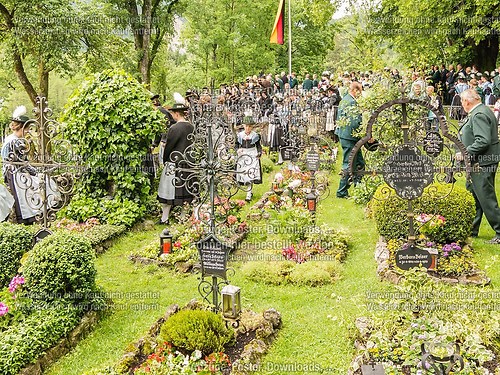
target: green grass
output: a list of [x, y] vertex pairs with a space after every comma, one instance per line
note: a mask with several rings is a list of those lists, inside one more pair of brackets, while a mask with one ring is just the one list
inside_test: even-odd
[[[379, 291], [391, 289], [392, 285], [379, 281], [373, 256], [377, 235], [374, 222], [364, 216], [363, 207], [357, 205], [351, 200], [334, 198], [339, 178], [336, 172], [331, 174], [330, 196], [318, 205], [317, 223], [326, 223], [335, 228], [342, 228], [348, 231], [352, 238], [352, 246], [345, 263], [343, 277], [334, 284], [322, 287], [270, 286], [248, 281], [240, 271], [241, 263], [229, 264], [237, 271], [230, 281], [242, 288], [242, 301], [244, 308], [260, 311], [273, 307], [282, 313], [283, 328], [263, 363], [258, 374], [290, 374], [293, 368], [280, 368], [280, 366], [315, 365], [325, 369], [324, 373], [346, 374], [354, 352], [352, 337], [356, 318], [367, 314], [366, 291]], [[98, 283], [108, 292], [144, 292], [159, 293], [158, 299], [136, 299], [114, 298], [118, 303], [130, 307], [115, 312], [100, 322], [96, 329], [71, 352], [50, 369], [49, 375], [76, 375], [92, 369], [114, 364], [123, 354], [128, 344], [135, 341], [145, 334], [152, 323], [165, 312], [168, 305], [175, 303], [183, 305], [192, 299], [199, 297], [197, 289], [198, 281], [195, 275], [180, 276], [171, 271], [150, 267], [137, 267], [127, 260], [128, 254], [136, 247], [143, 246], [159, 235], [161, 229], [159, 225], [155, 230], [147, 232], [131, 232], [122, 238], [106, 253], [97, 259]], [[485, 243], [495, 234], [485, 220], [482, 225], [479, 238], [473, 241], [479, 264], [486, 269], [495, 288], [500, 281], [499, 252], [500, 246]], [[269, 189], [271, 176], [267, 174], [263, 185], [255, 185], [253, 203], [264, 192]], [[131, 308], [142, 305], [152, 308], [136, 311]], [[500, 176], [497, 175], [497, 194], [500, 195]], [[310, 370], [296, 373], [318, 373]], [[244, 193], [239, 193], [237, 198], [244, 198]], [[277, 171], [277, 166], [271, 174]]]

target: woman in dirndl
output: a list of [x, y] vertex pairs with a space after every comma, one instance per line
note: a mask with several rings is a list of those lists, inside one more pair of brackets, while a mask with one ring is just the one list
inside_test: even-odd
[[14, 197], [7, 191], [1, 192], [5, 199], [5, 204], [2, 204], [2, 217], [5, 216], [4, 221], [8, 214], [7, 209], [14, 204], [16, 219], [16, 223], [29, 225], [35, 223], [35, 217], [38, 212], [35, 208], [28, 204], [29, 197], [27, 193], [32, 189], [28, 190], [28, 187], [38, 183], [35, 179], [36, 177], [36, 171], [28, 165], [25, 166], [8, 163], [11, 162], [18, 163], [27, 161], [27, 155], [29, 146], [24, 136], [24, 132], [26, 123], [29, 119], [26, 115], [26, 107], [20, 105], [14, 112], [9, 127], [12, 133], [6, 137], [2, 147], [1, 152], [3, 163], [3, 170], [4, 180]]
[[251, 201], [253, 193], [253, 184], [262, 184], [262, 172], [260, 160], [262, 153], [261, 141], [261, 136], [254, 131], [253, 130], [254, 121], [252, 117], [247, 115], [243, 119], [244, 129], [237, 134], [236, 146], [238, 157], [236, 172], [236, 178], [239, 184], [246, 186], [246, 201]]

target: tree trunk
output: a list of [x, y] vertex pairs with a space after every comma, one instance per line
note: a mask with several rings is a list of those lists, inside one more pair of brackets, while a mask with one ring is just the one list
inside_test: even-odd
[[23, 86], [29, 97], [34, 107], [36, 104], [36, 99], [37, 95], [36, 91], [33, 86], [26, 74], [21, 57], [17, 51], [13, 51], [13, 55], [15, 72], [20, 82]]
[[45, 64], [43, 61], [39, 61], [38, 68], [39, 91], [39, 95], [48, 99], [49, 79], [49, 71], [45, 69]]
[[140, 70], [142, 83], [146, 84], [149, 89], [150, 82], [150, 46], [151, 36], [152, 26], [151, 28], [152, 20], [152, 7], [151, 0], [144, 0], [143, 7], [143, 13], [144, 23], [143, 30], [142, 49], [142, 53], [140, 63]]
[[473, 46], [474, 55], [471, 64], [477, 65], [480, 71], [490, 71], [496, 69], [496, 63], [499, 52], [499, 39], [498, 35], [489, 35], [488, 38], [481, 41]]

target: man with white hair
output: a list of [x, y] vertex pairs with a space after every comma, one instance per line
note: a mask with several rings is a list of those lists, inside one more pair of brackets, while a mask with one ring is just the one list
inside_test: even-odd
[[[479, 94], [473, 89], [467, 89], [460, 94], [462, 106], [468, 115], [459, 132], [460, 139], [466, 147], [472, 164], [478, 164], [480, 170], [471, 172], [471, 181], [467, 183], [467, 189], [473, 194], [476, 205], [476, 216], [473, 223], [472, 236], [478, 236], [481, 220], [484, 213], [490, 225], [496, 233], [495, 237], [488, 242], [494, 244], [500, 244], [500, 210], [495, 190], [495, 176], [500, 158], [500, 150], [497, 121], [492, 111], [482, 103]], [[457, 153], [456, 160], [463, 160], [463, 154]]]

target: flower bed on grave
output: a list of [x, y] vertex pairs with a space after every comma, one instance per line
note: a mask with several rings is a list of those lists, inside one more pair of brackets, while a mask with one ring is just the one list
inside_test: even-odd
[[[160, 254], [159, 249], [159, 239], [155, 239], [144, 247], [133, 251], [129, 257], [131, 261], [141, 264], [156, 264], [160, 266], [172, 267], [181, 272], [189, 272], [198, 262], [198, 252], [196, 243], [202, 239], [208, 231], [208, 224], [197, 219], [191, 214], [188, 220], [184, 219], [178, 215], [174, 220], [178, 223], [168, 227], [172, 236], [172, 251], [168, 254]], [[216, 208], [216, 217], [219, 224], [217, 226], [217, 235], [223, 243], [234, 248], [244, 239], [247, 233], [247, 223], [241, 217], [241, 209], [246, 203], [242, 200], [232, 200], [220, 198], [215, 200]]]
[[[474, 259], [474, 250], [468, 242], [475, 213], [475, 204], [472, 196], [465, 188], [448, 185], [434, 184], [424, 190], [423, 196], [413, 202], [415, 215], [417, 246], [427, 250], [435, 257], [435, 264], [427, 271], [430, 277], [444, 282], [482, 285], [490, 283], [484, 272], [480, 270]], [[395, 255], [398, 250], [408, 247], [407, 241], [409, 226], [406, 214], [407, 202], [394, 197], [394, 191], [391, 198], [385, 199], [389, 188], [385, 184], [378, 188], [370, 205], [371, 210], [376, 222], [378, 231], [381, 237], [376, 247], [375, 257], [378, 263], [378, 273], [383, 279], [397, 283], [406, 273], [395, 265]]]
[[[96, 271], [94, 263], [95, 255], [89, 241], [81, 237], [65, 233], [56, 233], [39, 242], [23, 257], [22, 274], [13, 277], [8, 287], [0, 291], [0, 345], [3, 349], [0, 354], [0, 373], [6, 375], [22, 373], [31, 375], [40, 373], [72, 348], [90, 328], [106, 307], [104, 299], [98, 295], [95, 280]], [[85, 327], [81, 326], [78, 332], [71, 332], [84, 319]]]
[[89, 371], [84, 375], [161, 374], [172, 373], [216, 375], [240, 375], [254, 373], [259, 367], [260, 359], [268, 350], [281, 326], [281, 318], [280, 313], [273, 309], [266, 310], [262, 315], [248, 310], [242, 313], [240, 326], [236, 329], [226, 327], [221, 316], [210, 311], [196, 301], [192, 301], [181, 310], [176, 304], [169, 307], [165, 315], [157, 320], [150, 329], [147, 335], [129, 346], [128, 351], [116, 365], [104, 369]]
[[261, 249], [262, 257], [272, 261], [259, 261], [246, 263], [243, 267], [243, 271], [250, 280], [275, 285], [287, 284], [317, 286], [329, 284], [339, 279], [342, 272], [341, 262], [347, 257], [349, 237], [344, 233], [324, 225], [315, 225], [312, 215], [305, 207], [305, 196], [308, 190], [302, 186], [310, 179], [310, 174], [295, 170], [286, 170], [275, 176], [274, 190], [265, 194], [250, 210], [248, 218], [253, 220], [251, 233], [253, 237], [246, 242], [261, 242], [268, 244], [267, 248]]
[[113, 243], [116, 238], [125, 232], [126, 226], [122, 225], [101, 224], [98, 218], [90, 218], [82, 223], [69, 219], [65, 218], [55, 222], [53, 226], [56, 231], [68, 231], [72, 233], [81, 235], [89, 240], [97, 255], [104, 253]]
[[372, 362], [383, 366], [387, 375], [424, 374], [422, 362], [422, 343], [426, 350], [440, 358], [453, 354], [456, 342], [459, 347], [459, 354], [464, 360], [464, 369], [460, 372], [457, 365], [452, 373], [457, 375], [486, 374], [497, 374], [500, 369], [499, 357], [500, 351], [500, 313], [494, 307], [499, 293], [486, 290], [471, 289], [461, 285], [453, 287], [442, 283], [438, 283], [428, 278], [426, 269], [413, 269], [407, 273], [405, 279], [391, 292], [367, 293], [370, 316], [356, 319], [357, 333], [355, 337], [356, 353], [349, 370], [349, 374], [361, 375], [361, 366]]

